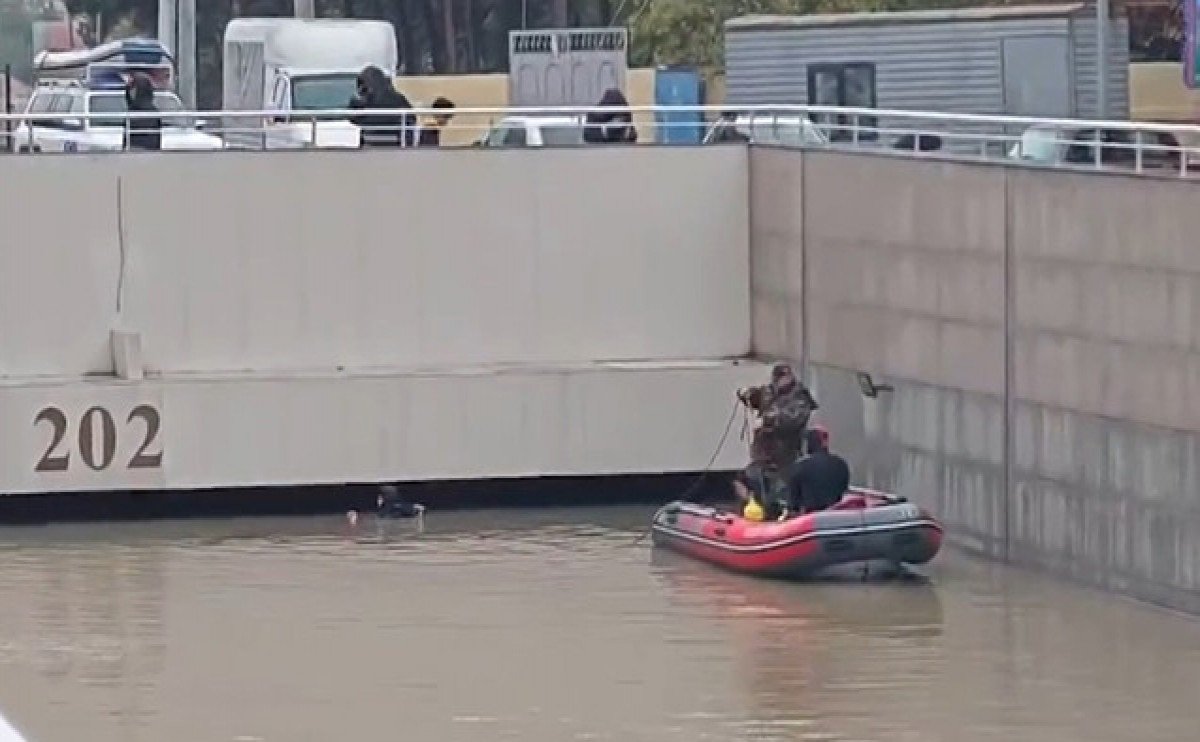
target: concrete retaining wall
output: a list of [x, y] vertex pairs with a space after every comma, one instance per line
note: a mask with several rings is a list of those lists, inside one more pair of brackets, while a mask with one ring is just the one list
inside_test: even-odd
[[[615, 359], [652, 360], [743, 356], [750, 349], [746, 152], [738, 147], [528, 151], [330, 152], [11, 158], [4, 178], [22, 186], [7, 191], [0, 218], [13, 229], [0, 253], [0, 376], [73, 376], [113, 371], [108, 332], [115, 327], [140, 333], [147, 370], [167, 372], [281, 371], [336, 368], [433, 367], [495, 363], [555, 363]], [[472, 203], [469, 214], [449, 209], [453, 203]]]
[[[420, 373], [186, 375], [131, 382], [111, 379], [44, 383], [0, 382], [0, 492], [8, 494], [97, 490], [149, 490], [377, 482], [700, 472], [708, 463], [732, 409], [732, 390], [759, 380], [768, 373], [760, 363], [690, 362], [460, 368]], [[724, 447], [714, 466], [725, 471], [740, 468], [745, 452], [732, 442]]]
[[[1200, 611], [1200, 344], [1200, 254], [1193, 245], [1200, 223], [1192, 204], [1199, 193], [1191, 182], [1039, 171], [836, 153], [803, 153], [758, 149], [751, 151], [753, 324], [757, 351], [804, 360], [827, 422], [854, 465], [857, 481], [901, 492], [937, 510], [957, 541], [988, 554], [1035, 565], [1164, 604]], [[896, 387], [876, 400], [863, 399], [853, 376], [863, 369]], [[788, 193], [792, 208], [756, 195]], [[780, 263], [804, 267], [780, 280]]]
[[[737, 147], [508, 151], [288, 152], [6, 158], [1, 218], [9, 227], [0, 250], [0, 493], [151, 489], [698, 471], [707, 465], [733, 403], [732, 390], [765, 376], [758, 363], [737, 361], [751, 351], [746, 149]], [[743, 452], [729, 444], [715, 462], [718, 468], [738, 468]]]

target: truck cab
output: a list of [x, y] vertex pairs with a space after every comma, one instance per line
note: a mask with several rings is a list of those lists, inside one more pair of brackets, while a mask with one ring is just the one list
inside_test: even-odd
[[[228, 112], [246, 111], [247, 115], [231, 115], [224, 123], [227, 141], [236, 146], [268, 149], [306, 147], [358, 148], [360, 131], [342, 115], [320, 113], [346, 109], [354, 94], [358, 73], [370, 64], [379, 67], [389, 78], [394, 77], [398, 59], [393, 25], [383, 21], [331, 19], [262, 18], [236, 18], [226, 26], [224, 46], [223, 108]], [[260, 112], [272, 112], [264, 118]]]

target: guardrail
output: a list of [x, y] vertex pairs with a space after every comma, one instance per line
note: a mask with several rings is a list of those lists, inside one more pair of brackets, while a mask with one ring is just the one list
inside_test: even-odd
[[[589, 124], [589, 117], [627, 113], [637, 134], [636, 144], [712, 143], [739, 141], [809, 148], [835, 148], [957, 158], [988, 159], [1054, 167], [1086, 167], [1143, 173], [1193, 175], [1194, 163], [1200, 164], [1200, 126], [1123, 121], [1104, 121], [802, 105], [555, 107], [466, 107], [454, 109], [346, 109], [315, 111], [164, 111], [156, 113], [78, 113], [0, 114], [11, 152], [118, 151], [130, 148], [130, 119], [165, 118], [163, 149], [248, 149], [359, 148], [361, 132], [373, 140], [387, 135], [404, 145], [419, 146], [420, 134], [436, 116], [452, 116], [439, 130], [441, 146], [523, 147], [592, 145], [585, 133], [607, 124]], [[392, 119], [391, 123], [354, 125], [348, 122], [362, 116]], [[401, 120], [418, 123], [403, 127]]]

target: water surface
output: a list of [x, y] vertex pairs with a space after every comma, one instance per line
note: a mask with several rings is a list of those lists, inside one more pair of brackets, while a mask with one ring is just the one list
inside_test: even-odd
[[635, 507], [431, 513], [422, 535], [403, 522], [381, 532], [369, 518], [354, 532], [337, 517], [258, 518], [0, 529], [0, 710], [34, 742], [429, 740], [444, 742], [495, 740], [837, 740], [1171, 742], [1194, 737], [1200, 670], [1200, 622], [1018, 570], [986, 565], [948, 550], [927, 570], [927, 583], [791, 585], [734, 576], [654, 549], [638, 536], [651, 511]]

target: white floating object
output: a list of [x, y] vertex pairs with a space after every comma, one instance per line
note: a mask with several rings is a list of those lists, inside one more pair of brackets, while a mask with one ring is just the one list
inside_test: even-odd
[[27, 742], [26, 738], [19, 733], [3, 715], [0, 715], [0, 742]]

